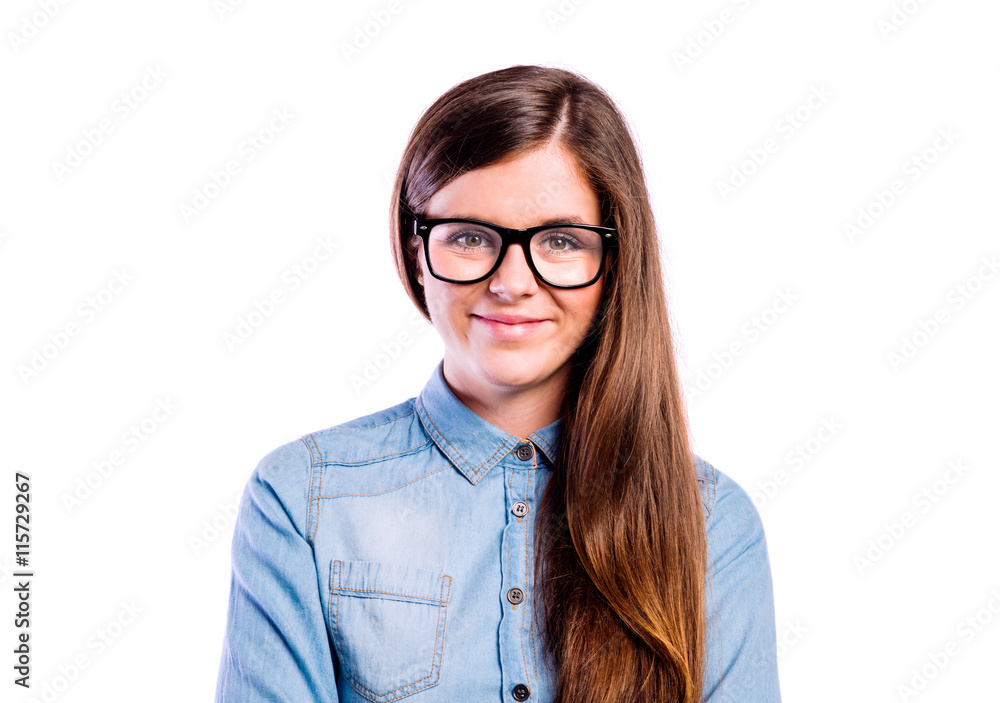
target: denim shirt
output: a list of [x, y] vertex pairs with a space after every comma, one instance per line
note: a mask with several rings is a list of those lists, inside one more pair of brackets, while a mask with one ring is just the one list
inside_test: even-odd
[[[262, 701], [385, 703], [406, 698], [406, 703], [553, 701], [555, 677], [541, 641], [532, 608], [534, 514], [551, 471], [562, 420], [521, 439], [481, 419], [455, 396], [443, 378], [441, 361], [418, 396], [384, 410], [289, 441], [264, 456], [251, 475], [241, 498], [232, 544], [232, 574], [226, 627], [216, 691], [216, 702], [243, 703]], [[757, 510], [745, 491], [724, 474], [696, 456], [707, 531], [709, 569], [706, 578], [707, 638], [703, 703], [775, 703], [780, 701], [772, 582], [764, 532]]]

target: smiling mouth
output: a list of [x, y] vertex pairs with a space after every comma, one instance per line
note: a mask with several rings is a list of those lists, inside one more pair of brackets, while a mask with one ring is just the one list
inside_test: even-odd
[[526, 324], [546, 321], [542, 319], [530, 318], [520, 318], [504, 316], [483, 316], [474, 314], [471, 316], [492, 322], [509, 325]]
[[525, 338], [533, 335], [549, 321], [544, 319], [527, 319], [519, 321], [508, 322], [477, 315], [470, 316], [489, 332], [494, 337], [505, 340], [516, 340]]

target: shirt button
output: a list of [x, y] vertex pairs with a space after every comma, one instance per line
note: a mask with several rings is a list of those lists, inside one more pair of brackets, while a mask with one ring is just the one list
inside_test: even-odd
[[525, 684], [518, 684], [513, 687], [512, 692], [513, 698], [517, 701], [526, 701], [530, 696], [530, 690]]
[[507, 594], [507, 598], [509, 602], [515, 605], [523, 601], [524, 597], [524, 592], [519, 588], [515, 587], [508, 590]]
[[522, 517], [527, 514], [528, 510], [528, 505], [523, 501], [518, 501], [513, 504], [512, 511], [517, 517]]
[[523, 461], [528, 461], [533, 458], [534, 452], [533, 447], [530, 443], [526, 443], [519, 446], [516, 451], [516, 456]]

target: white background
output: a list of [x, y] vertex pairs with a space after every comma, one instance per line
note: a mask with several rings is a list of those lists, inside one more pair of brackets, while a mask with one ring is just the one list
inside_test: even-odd
[[[416, 318], [391, 265], [387, 233], [390, 182], [413, 123], [437, 96], [464, 78], [517, 63], [544, 63], [578, 70], [610, 92], [629, 119], [642, 152], [663, 246], [668, 298], [688, 396], [695, 450], [753, 494], [765, 523], [775, 587], [784, 701], [999, 701], [1000, 597], [997, 425], [1000, 278], [982, 263], [1000, 254], [997, 216], [1000, 47], [995, 36], [1000, 7], [992, 2], [799, 1], [478, 3], [434, 0], [353, 3], [285, 2], [50, 2], [6, 1], [0, 14], [0, 309], [3, 466], [0, 637], [3, 700], [31, 700], [56, 684], [47, 701], [212, 699], [228, 601], [231, 512], [258, 459], [281, 443], [416, 396], [444, 351], [436, 332]], [[32, 475], [32, 696], [13, 685], [13, 472]], [[240, 344], [224, 342], [275, 287], [286, 297]], [[191, 218], [180, 213], [231, 159], [241, 170]], [[116, 451], [123, 459], [105, 479], [94, 468]], [[291, 115], [279, 133], [266, 133], [275, 109]], [[311, 259], [320, 239], [337, 245], [325, 262]], [[751, 174], [724, 198], [719, 183], [734, 182], [734, 168]], [[87, 318], [77, 308], [103, 296], [106, 308]], [[130, 281], [114, 295], [103, 288], [122, 270]], [[392, 341], [405, 331], [409, 341], [386, 364]], [[108, 628], [133, 601], [140, 615]], [[774, 138], [762, 166], [746, 161]], [[95, 646], [101, 629], [116, 634], [103, 650]], [[145, 440], [122, 438], [146, 420]], [[266, 148], [246, 146], [263, 129]], [[81, 654], [88, 667], [74, 675], [71, 665]], [[142, 97], [126, 110], [121, 94]], [[789, 462], [799, 446], [808, 460]], [[154, 414], [158, 400], [175, 409]]]

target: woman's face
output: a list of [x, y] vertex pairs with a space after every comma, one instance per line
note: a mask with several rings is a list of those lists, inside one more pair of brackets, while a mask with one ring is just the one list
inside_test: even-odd
[[[431, 319], [445, 346], [444, 373], [451, 387], [486, 397], [546, 386], [561, 393], [568, 375], [567, 360], [580, 345], [594, 318], [603, 294], [604, 275], [591, 286], [574, 289], [553, 288], [537, 279], [528, 266], [521, 246], [510, 245], [499, 268], [490, 278], [475, 284], [453, 284], [436, 279], [428, 272], [422, 249], [417, 245], [420, 274]], [[575, 217], [582, 224], [601, 225], [601, 212], [597, 195], [581, 175], [572, 156], [562, 146], [550, 145], [512, 161], [471, 171], [452, 180], [427, 202], [424, 218], [462, 217], [518, 229]], [[504, 316], [527, 318], [536, 322], [511, 324], [489, 319]]]

